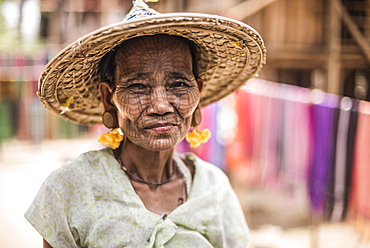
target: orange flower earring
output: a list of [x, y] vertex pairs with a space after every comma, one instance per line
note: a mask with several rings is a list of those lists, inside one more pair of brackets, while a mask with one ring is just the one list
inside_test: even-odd
[[201, 112], [198, 106], [197, 108], [193, 113], [192, 126], [194, 127], [192, 131], [186, 135], [186, 141], [190, 143], [190, 147], [195, 148], [199, 147], [201, 143], [206, 143], [211, 136], [211, 134], [210, 130], [206, 128], [207, 129], [199, 130], [198, 127], [199, 123], [200, 125], [201, 119]]
[[111, 148], [113, 149], [117, 149], [120, 145], [120, 144], [124, 137], [122, 130], [119, 128], [117, 128], [118, 124], [118, 121], [117, 116], [114, 110], [110, 110], [103, 113], [102, 117], [102, 121], [105, 126], [112, 129], [110, 132], [103, 134], [98, 137], [98, 142], [99, 142], [103, 145], [107, 145]]
[[119, 147], [124, 136], [121, 129], [120, 128], [116, 128], [114, 129], [113, 129], [109, 132], [101, 135], [98, 137], [98, 141], [103, 145], [107, 145], [111, 148], [113, 149], [117, 149]]

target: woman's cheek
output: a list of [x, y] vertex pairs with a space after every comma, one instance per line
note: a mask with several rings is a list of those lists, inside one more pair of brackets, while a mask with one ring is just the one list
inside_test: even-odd
[[139, 97], [130, 95], [131, 94], [122, 94], [117, 96], [117, 103], [116, 105], [119, 111], [124, 118], [127, 118], [132, 120], [136, 120], [141, 114], [142, 108], [144, 107]]
[[191, 116], [195, 110], [199, 103], [200, 99], [200, 93], [198, 89], [193, 89], [195, 90], [188, 90], [190, 91], [186, 94], [185, 94], [178, 98], [177, 102], [176, 100], [177, 105], [175, 106], [182, 117], [185, 118]]
[[181, 116], [183, 119], [190, 118], [194, 112], [197, 106], [197, 104], [195, 104], [186, 108], [179, 109], [178, 111]]
[[192, 116], [194, 112], [198, 106], [200, 101], [199, 97], [198, 100], [192, 102], [189, 107], [184, 109], [184, 112], [186, 112], [186, 115], [191, 116]]

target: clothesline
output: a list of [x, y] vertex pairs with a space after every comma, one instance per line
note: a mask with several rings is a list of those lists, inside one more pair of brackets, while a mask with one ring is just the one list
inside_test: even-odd
[[[262, 185], [269, 189], [278, 189], [291, 197], [306, 192], [312, 211], [317, 216], [329, 220], [336, 221], [361, 218], [370, 224], [370, 182], [367, 178], [370, 173], [370, 103], [350, 98], [326, 93], [319, 90], [311, 89], [254, 79], [249, 82], [235, 94], [218, 103], [203, 109], [203, 120], [202, 125], [211, 129], [213, 136], [209, 144], [194, 151], [200, 156], [231, 172], [247, 184], [256, 185]], [[228, 125], [237, 128], [228, 130], [224, 128], [225, 122], [236, 122]], [[224, 108], [228, 109], [228, 113], [222, 116], [219, 110]], [[229, 132], [231, 138], [227, 139], [220, 138]]]

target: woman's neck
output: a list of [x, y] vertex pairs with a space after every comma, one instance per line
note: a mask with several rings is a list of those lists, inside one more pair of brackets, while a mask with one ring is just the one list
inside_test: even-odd
[[168, 179], [173, 173], [173, 162], [172, 157], [174, 149], [163, 151], [151, 151], [143, 148], [131, 142], [126, 138], [119, 149], [117, 156], [120, 156], [122, 163], [125, 167], [129, 173], [145, 181], [153, 183], [157, 183], [162, 182]]

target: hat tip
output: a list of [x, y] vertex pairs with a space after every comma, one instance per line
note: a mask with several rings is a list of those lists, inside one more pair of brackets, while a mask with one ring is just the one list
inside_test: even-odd
[[133, 6], [129, 13], [127, 14], [123, 20], [123, 21], [127, 21], [130, 20], [147, 16], [156, 15], [160, 14], [160, 13], [150, 8], [145, 2], [158, 2], [158, 0], [144, 0], [146, 1], [140, 0], [134, 0], [133, 2]]

